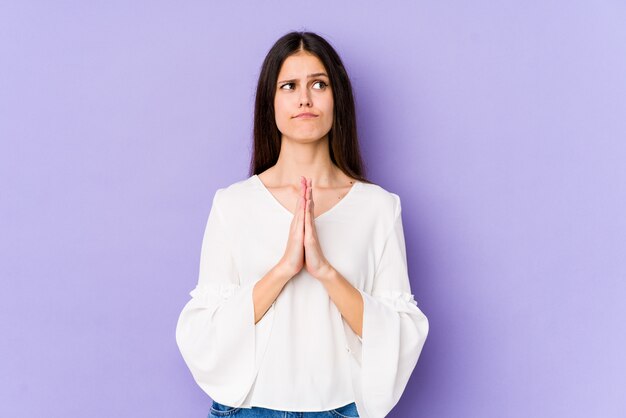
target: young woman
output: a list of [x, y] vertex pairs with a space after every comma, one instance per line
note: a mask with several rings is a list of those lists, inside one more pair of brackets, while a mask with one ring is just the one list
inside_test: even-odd
[[176, 330], [177, 345], [196, 382], [213, 400], [209, 417], [348, 417], [383, 418], [397, 403], [418, 360], [429, 330], [428, 321], [411, 294], [399, 196], [365, 179], [357, 139], [354, 101], [349, 77], [336, 51], [320, 36], [310, 32], [290, 32], [275, 43], [264, 60], [256, 92], [253, 156], [250, 177], [215, 191], [203, 239], [198, 283], [179, 317]]

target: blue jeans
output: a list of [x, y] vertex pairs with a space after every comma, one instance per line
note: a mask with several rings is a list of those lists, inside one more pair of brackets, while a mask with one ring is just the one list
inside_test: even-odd
[[261, 407], [243, 408], [237, 408], [221, 404], [213, 400], [208, 418], [219, 418], [223, 417], [244, 418], [355, 418], [359, 417], [358, 411], [354, 402], [332, 410], [315, 412], [293, 412], [270, 409]]

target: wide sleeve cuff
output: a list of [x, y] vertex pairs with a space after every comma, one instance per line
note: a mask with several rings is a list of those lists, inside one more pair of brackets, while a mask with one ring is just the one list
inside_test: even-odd
[[243, 285], [228, 283], [207, 283], [199, 285], [189, 293], [193, 298], [185, 305], [178, 319], [176, 330], [176, 340], [182, 356], [198, 385], [214, 400], [235, 407], [250, 407], [248, 396], [257, 374], [269, 341], [274, 315], [274, 304], [272, 304], [261, 320], [255, 325], [254, 305], [252, 293], [255, 283]]
[[344, 328], [347, 339], [347, 349], [350, 358], [352, 382], [358, 411], [362, 418], [384, 418], [398, 402], [406, 386], [423, 348], [429, 329], [428, 319], [417, 306], [412, 294], [401, 291], [384, 290], [375, 292], [371, 295], [359, 289], [364, 302], [362, 338], [358, 337], [344, 320]]

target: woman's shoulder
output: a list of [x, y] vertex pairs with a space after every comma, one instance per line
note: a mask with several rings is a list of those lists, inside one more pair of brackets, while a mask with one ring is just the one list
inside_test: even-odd
[[255, 189], [256, 185], [254, 181], [255, 179], [255, 175], [232, 182], [216, 189], [214, 196], [214, 204], [217, 203], [221, 205], [236, 205], [241, 204], [250, 199], [252, 195], [252, 191]]
[[373, 182], [370, 183], [366, 182], [359, 182], [361, 192], [360, 194], [364, 204], [366, 201], [368, 206], [380, 212], [389, 212], [396, 215], [400, 208], [400, 196], [396, 193], [389, 190], [380, 185]]

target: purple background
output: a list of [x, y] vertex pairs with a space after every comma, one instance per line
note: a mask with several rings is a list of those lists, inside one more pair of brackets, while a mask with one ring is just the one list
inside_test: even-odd
[[501, 2], [299, 2], [13, 1], [0, 4], [0, 254], [0, 417], [206, 417], [211, 400], [193, 381], [175, 343], [176, 320], [197, 280], [202, 235], [215, 189], [248, 177], [254, 91], [261, 62], [274, 41], [290, 30], [314, 30], [335, 45], [348, 69], [355, 91], [361, 140], [371, 180], [401, 196], [413, 294], [430, 321], [430, 333], [419, 362], [392, 417], [626, 417], [626, 168], [626, 5], [620, 1], [559, 1]]

